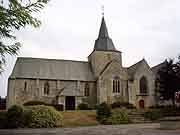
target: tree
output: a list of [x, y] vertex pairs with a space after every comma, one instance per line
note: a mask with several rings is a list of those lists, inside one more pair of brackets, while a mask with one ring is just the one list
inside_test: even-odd
[[[0, 0], [0, 74], [3, 70], [3, 65], [5, 64], [6, 60], [5, 58], [7, 54], [12, 55], [17, 55], [21, 45], [16, 41], [16, 37], [14, 34], [15, 31], [25, 27], [25, 26], [30, 25], [35, 28], [40, 26], [41, 22], [37, 18], [33, 16], [33, 13], [38, 12], [42, 9], [43, 9], [49, 0], [4, 0]], [[10, 39], [14, 41], [13, 42], [12, 44], [8, 44], [6, 41]]]
[[171, 58], [169, 61], [165, 61], [165, 65], [158, 71], [158, 74], [156, 80], [156, 90], [158, 85], [158, 91], [160, 94], [160, 98], [161, 96], [163, 100], [172, 100], [173, 105], [175, 105], [175, 93], [180, 90], [180, 77], [178, 72], [180, 71], [180, 66], [178, 66], [178, 62], [180, 62], [180, 58], [176, 64]]
[[180, 54], [178, 57], [178, 60], [175, 66], [176, 66], [176, 73], [179, 78], [180, 76]]

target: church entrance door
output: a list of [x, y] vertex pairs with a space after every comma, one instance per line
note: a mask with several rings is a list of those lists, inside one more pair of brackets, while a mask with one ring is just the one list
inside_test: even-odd
[[75, 97], [73, 96], [66, 96], [65, 102], [65, 106], [66, 110], [75, 110]]
[[144, 108], [144, 100], [140, 100], [139, 102], [139, 106], [140, 108]]

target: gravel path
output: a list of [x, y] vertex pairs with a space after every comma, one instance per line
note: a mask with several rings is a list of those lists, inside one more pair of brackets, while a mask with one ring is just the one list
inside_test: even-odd
[[61, 128], [43, 129], [23, 129], [5, 130], [0, 130], [0, 135], [180, 135], [180, 130], [160, 130], [159, 127], [160, 126], [158, 123], [155, 123], [151, 124], [137, 124], [119, 125], [107, 125], [86, 127], [68, 128]]

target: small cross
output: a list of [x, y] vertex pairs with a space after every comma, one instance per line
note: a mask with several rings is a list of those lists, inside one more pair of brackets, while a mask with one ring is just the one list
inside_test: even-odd
[[104, 5], [102, 5], [102, 15], [104, 18]]

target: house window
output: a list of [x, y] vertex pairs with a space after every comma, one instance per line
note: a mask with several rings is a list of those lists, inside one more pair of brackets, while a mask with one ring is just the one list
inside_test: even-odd
[[89, 96], [90, 91], [89, 93], [89, 91], [90, 87], [89, 89], [89, 84], [87, 83], [86, 82], [84, 90], [84, 94], [85, 96]]
[[119, 77], [115, 77], [113, 80], [113, 93], [120, 93], [120, 81]]
[[24, 91], [27, 91], [27, 82], [24, 82]]
[[44, 93], [45, 95], [49, 95], [50, 92], [49, 87], [49, 83], [47, 81], [44, 85]]
[[146, 77], [142, 76], [144, 77], [141, 77], [140, 82], [140, 93], [144, 93], [143, 94], [145, 93], [146, 95], [148, 88], [147, 81]]

